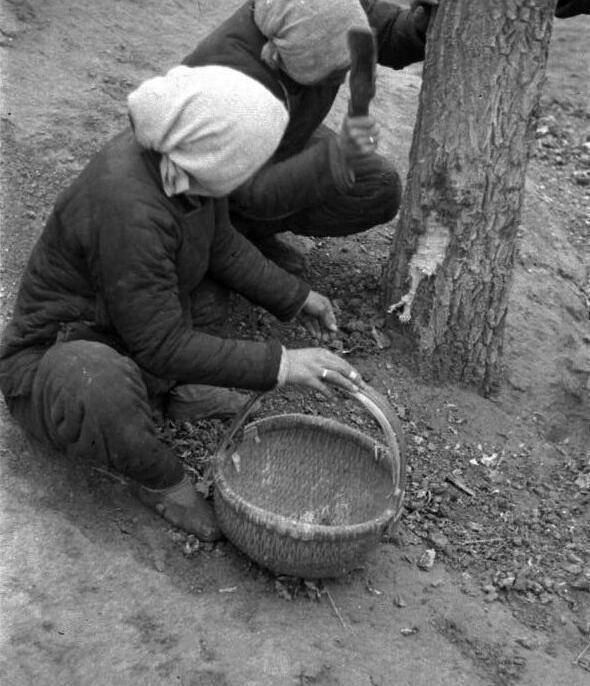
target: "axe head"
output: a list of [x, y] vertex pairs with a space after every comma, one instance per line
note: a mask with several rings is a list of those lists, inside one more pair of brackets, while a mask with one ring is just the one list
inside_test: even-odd
[[372, 30], [365, 28], [353, 28], [348, 33], [348, 42], [351, 58], [351, 68], [349, 78], [350, 95], [349, 106], [349, 116], [364, 116], [368, 115], [369, 104], [375, 93], [376, 61], [376, 42]]

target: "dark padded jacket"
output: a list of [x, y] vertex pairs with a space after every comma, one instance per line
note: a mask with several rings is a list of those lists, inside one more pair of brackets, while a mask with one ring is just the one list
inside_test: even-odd
[[[259, 81], [287, 105], [290, 117], [287, 129], [273, 158], [257, 176], [261, 181], [265, 173], [272, 174], [272, 186], [280, 190], [281, 194], [289, 193], [296, 194], [303, 200], [296, 205], [303, 206], [321, 202], [335, 186], [344, 191], [349, 183], [347, 174], [343, 173], [338, 152], [334, 150], [334, 141], [328, 138], [304, 150], [312, 135], [330, 111], [342, 82], [328, 79], [314, 85], [301, 85], [290, 78], [284, 72], [274, 70], [261, 60], [260, 54], [266, 39], [253, 21], [253, 1], [249, 0], [215, 30], [201, 41], [182, 63], [191, 66], [214, 64], [234, 68]], [[378, 49], [378, 63], [398, 70], [424, 58], [425, 38], [415, 27], [410, 11], [380, 0], [361, 0], [370, 22], [375, 31]], [[237, 206], [249, 206], [248, 183], [231, 196]], [[281, 204], [289, 204], [281, 197]]]
[[28, 394], [40, 358], [70, 324], [84, 322], [100, 341], [106, 339], [155, 377], [182, 383], [203, 383], [265, 390], [275, 385], [281, 354], [279, 342], [256, 342], [221, 339], [192, 329], [190, 318], [190, 294], [206, 274], [262, 306], [284, 321], [294, 317], [309, 293], [309, 287], [264, 258], [257, 249], [230, 225], [226, 199], [197, 198], [189, 202], [183, 195], [168, 199], [161, 188], [158, 153], [140, 148], [129, 129], [111, 140], [90, 162], [73, 184], [59, 196], [53, 211], [29, 259], [20, 286], [13, 318], [4, 333], [0, 356], [0, 388], [6, 397]]

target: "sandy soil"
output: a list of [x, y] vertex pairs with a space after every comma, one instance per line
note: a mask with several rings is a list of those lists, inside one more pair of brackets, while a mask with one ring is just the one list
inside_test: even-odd
[[[403, 349], [382, 336], [378, 299], [380, 267], [387, 257], [389, 226], [347, 240], [309, 241], [309, 282], [340, 305], [344, 345], [372, 385], [388, 394], [404, 422], [410, 459], [407, 507], [399, 540], [382, 544], [362, 569], [339, 581], [325, 582], [334, 604], [309, 598], [297, 584], [278, 581], [224, 543], [184, 555], [185, 539], [139, 505], [124, 484], [87, 465], [42, 450], [22, 436], [1, 407], [1, 561], [0, 682], [17, 685], [181, 684], [185, 686], [372, 685], [587, 684], [589, 662], [573, 663], [590, 639], [589, 421], [590, 329], [588, 325], [590, 194], [584, 176], [590, 166], [589, 59], [583, 47], [590, 32], [590, 18], [557, 22], [534, 156], [529, 169], [520, 258], [515, 278], [506, 343], [506, 383], [498, 396], [487, 401], [463, 389], [431, 386], [411, 376]], [[8, 317], [24, 263], [60, 189], [81, 169], [93, 151], [125, 124], [124, 97], [141, 80], [174, 64], [238, 2], [106, 0], [99, 2], [3, 0], [0, 10], [2, 165], [0, 315]], [[375, 110], [384, 130], [384, 148], [405, 172], [420, 83], [420, 65], [395, 73], [380, 72]], [[296, 408], [343, 417], [365, 427], [350, 408], [291, 393], [269, 401], [266, 412]], [[244, 334], [277, 334], [302, 343], [302, 333], [257, 314], [241, 316]], [[437, 550], [435, 568], [426, 572], [416, 565], [425, 548]], [[460, 477], [474, 496], [448, 486], [447, 476]], [[187, 427], [163, 427], [178, 447]], [[203, 428], [212, 441], [224, 427], [214, 423]], [[330, 116], [335, 124], [343, 114], [342, 100]]]

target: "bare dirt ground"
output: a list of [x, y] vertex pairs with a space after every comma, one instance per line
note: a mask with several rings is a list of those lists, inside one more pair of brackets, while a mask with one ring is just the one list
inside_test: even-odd
[[[392, 228], [383, 226], [351, 239], [309, 241], [308, 281], [340, 306], [341, 347], [375, 387], [388, 394], [403, 421], [409, 450], [409, 486], [399, 540], [385, 541], [363, 567], [344, 579], [323, 583], [335, 605], [297, 581], [273, 578], [226, 543], [199, 548], [135, 502], [126, 485], [91, 466], [45, 452], [26, 440], [1, 407], [0, 683], [14, 685], [99, 685], [270, 686], [314, 684], [352, 686], [513, 684], [571, 686], [589, 684], [590, 654], [578, 658], [590, 640], [590, 329], [588, 320], [590, 233], [590, 104], [588, 100], [590, 17], [556, 22], [534, 154], [529, 168], [519, 263], [516, 270], [506, 341], [506, 382], [497, 396], [486, 400], [464, 389], [431, 386], [413, 377], [401, 338], [384, 332], [379, 299], [379, 279]], [[117, 0], [67, 2], [63, 0], [3, 0], [0, 10], [2, 165], [1, 316], [8, 317], [24, 263], [60, 189], [81, 169], [93, 151], [125, 124], [125, 96], [140, 81], [177, 63], [237, 2]], [[420, 83], [420, 65], [395, 73], [380, 72], [375, 110], [383, 129], [383, 148], [405, 172]], [[162, 436], [173, 444], [188, 467], [200, 471], [224, 428], [216, 421], [197, 426], [161, 422]], [[261, 413], [299, 409], [339, 417], [368, 431], [374, 430], [349, 402], [328, 402], [289, 391], [269, 398]], [[287, 341], [305, 343], [302, 332], [236, 303], [234, 321], [245, 336], [281, 335]], [[436, 551], [435, 565], [427, 571], [418, 564], [425, 549]], [[330, 117], [336, 124], [344, 111], [340, 101]]]

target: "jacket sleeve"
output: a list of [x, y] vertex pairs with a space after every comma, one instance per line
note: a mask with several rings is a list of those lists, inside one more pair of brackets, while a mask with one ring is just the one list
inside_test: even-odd
[[309, 286], [296, 277], [285, 271], [263, 256], [261, 252], [248, 240], [237, 231], [230, 223], [227, 199], [217, 200], [215, 209], [216, 221], [216, 228], [210, 254], [209, 273], [214, 279], [238, 292], [253, 303], [261, 306], [282, 321], [290, 320], [298, 313], [310, 291]]
[[354, 180], [338, 147], [334, 136], [326, 136], [316, 143], [307, 147], [302, 151], [281, 161], [271, 161], [231, 194], [232, 207], [250, 218], [263, 217], [280, 218], [309, 207], [319, 205], [326, 201], [335, 191], [344, 192], [351, 189], [354, 184]]
[[396, 5], [382, 0], [361, 0], [366, 11], [371, 25], [376, 31], [379, 64], [395, 69], [399, 69], [424, 59], [425, 35], [416, 29], [410, 9], [403, 9]]
[[590, 0], [558, 0], [554, 15], [558, 18], [567, 18], [583, 14], [590, 14]]
[[193, 330], [181, 307], [174, 255], [180, 242], [179, 229], [166, 215], [159, 218], [152, 213], [148, 219], [143, 212], [121, 219], [125, 209], [112, 206], [106, 211], [116, 229], [105, 232], [100, 236], [95, 268], [111, 321], [135, 361], [148, 372], [160, 378], [174, 380], [180, 383], [201, 383], [221, 386], [265, 390], [276, 384], [282, 349], [279, 341], [267, 343], [224, 339]]

